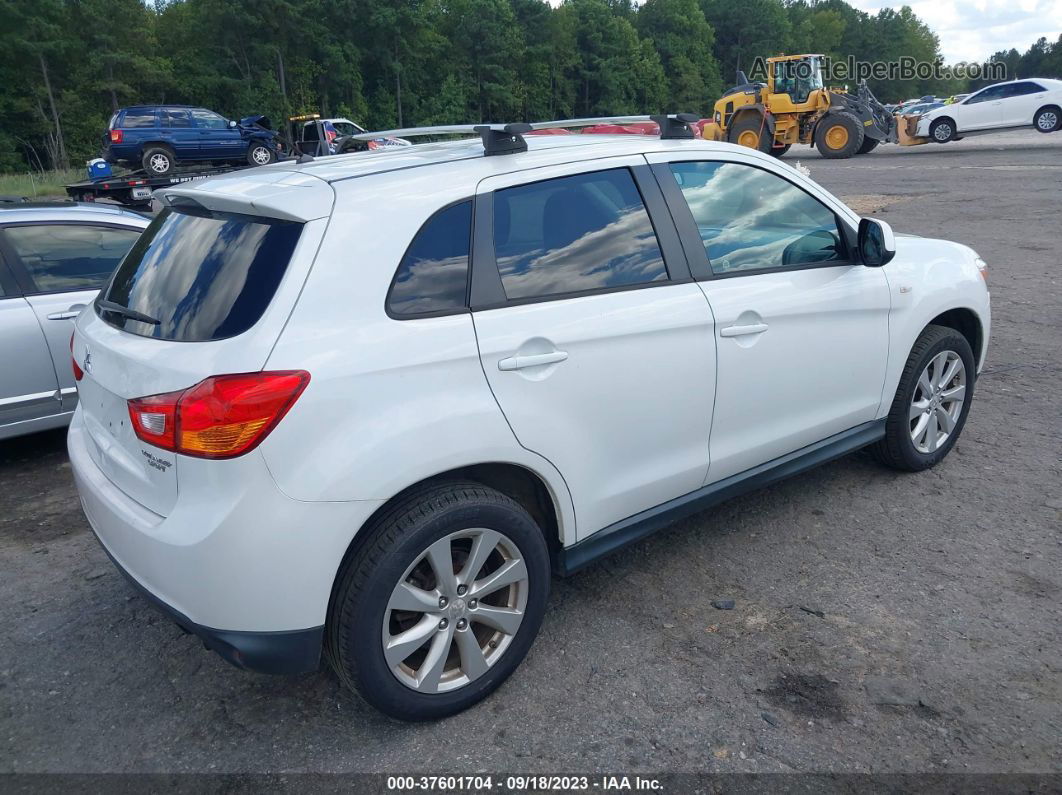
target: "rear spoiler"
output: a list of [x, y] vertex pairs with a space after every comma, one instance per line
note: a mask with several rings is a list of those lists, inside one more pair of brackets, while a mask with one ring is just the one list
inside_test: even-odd
[[[330, 216], [335, 196], [333, 188], [327, 181], [302, 171], [288, 171], [272, 167], [242, 171], [236, 174], [184, 183], [156, 191], [153, 197], [164, 206], [177, 207], [182, 204], [193, 204], [214, 211], [258, 215], [292, 221], [305, 222]], [[300, 189], [293, 193], [292, 187]]]

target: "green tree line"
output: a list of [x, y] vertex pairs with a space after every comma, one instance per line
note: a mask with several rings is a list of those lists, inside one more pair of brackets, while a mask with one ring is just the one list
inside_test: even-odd
[[[115, 109], [137, 103], [184, 103], [206, 106], [232, 118], [262, 112], [278, 123], [291, 114], [305, 112], [347, 116], [370, 128], [485, 121], [509, 121], [677, 111], [707, 114], [738, 68], [748, 69], [755, 57], [783, 52], [817, 52], [872, 61], [910, 56], [930, 62], [940, 57], [937, 37], [907, 8], [867, 14], [840, 0], [623, 0], [565, 0], [555, 7], [543, 0], [155, 0], [0, 0], [0, 170], [64, 168], [96, 155], [109, 118]], [[963, 89], [954, 80], [871, 84], [883, 100]], [[1044, 61], [1062, 54], [1062, 46], [1040, 41]]]

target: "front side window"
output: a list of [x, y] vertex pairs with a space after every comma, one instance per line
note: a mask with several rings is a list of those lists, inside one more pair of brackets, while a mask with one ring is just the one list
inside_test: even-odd
[[976, 94], [966, 99], [963, 104], [976, 104], [987, 101], [999, 99], [1003, 96], [1005, 89], [1005, 85], [995, 85], [987, 88]]
[[465, 309], [470, 247], [472, 209], [472, 201], [465, 201], [439, 211], [429, 219], [417, 234], [402, 260], [397, 271], [387, 299], [387, 309], [393, 316], [406, 317], [461, 311]]
[[150, 128], [156, 126], [156, 112], [152, 109], [133, 109], [125, 111], [122, 122], [122, 128], [126, 129], [135, 128]]
[[548, 180], [496, 191], [493, 200], [493, 236], [496, 259], [507, 299], [524, 299], [640, 285], [667, 280], [668, 276], [653, 226], [629, 169], [620, 168]]
[[164, 208], [146, 229], [117, 270], [103, 298], [159, 321], [153, 324], [114, 313], [98, 311], [108, 323], [129, 332], [167, 340], [195, 342], [222, 339], [243, 333], [259, 320], [270, 303], [290, 261], [303, 228], [300, 223], [248, 215], [179, 208]]
[[227, 121], [217, 113], [203, 109], [195, 109], [190, 112], [195, 121], [196, 128], [215, 129], [226, 129], [228, 125]]
[[26, 269], [36, 291], [49, 292], [99, 289], [109, 279], [115, 268], [140, 235], [139, 230], [88, 225], [60, 224], [52, 225], [39, 224], [24, 226], [8, 227], [3, 233]]
[[786, 267], [800, 267], [847, 260], [847, 250], [834, 213], [815, 198], [781, 177], [761, 169], [738, 163], [712, 162], [682, 162], [669, 165], [694, 218], [713, 271], [716, 275], [730, 275]]

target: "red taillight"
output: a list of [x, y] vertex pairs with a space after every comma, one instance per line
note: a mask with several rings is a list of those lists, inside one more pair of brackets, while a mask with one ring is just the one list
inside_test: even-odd
[[304, 371], [283, 371], [209, 377], [187, 390], [129, 400], [128, 407], [134, 430], [139, 438], [161, 448], [191, 456], [216, 459], [237, 457], [255, 448], [280, 421], [309, 383], [310, 375]]
[[73, 356], [74, 338], [74, 333], [72, 333], [70, 341], [71, 358], [71, 362], [73, 374], [76, 382], [82, 380], [84, 373], [82, 369], [78, 364]]
[[123, 143], [123, 134], [122, 130], [118, 129], [111, 129], [110, 132], [110, 139], [112, 143]]

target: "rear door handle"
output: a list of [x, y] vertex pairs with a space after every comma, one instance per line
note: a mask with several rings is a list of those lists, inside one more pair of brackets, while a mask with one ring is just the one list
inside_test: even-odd
[[528, 355], [519, 355], [506, 358], [499, 361], [498, 366], [499, 370], [504, 371], [512, 371], [530, 367], [538, 366], [556, 363], [564, 361], [568, 358], [568, 353], [560, 350], [547, 353]]
[[721, 337], [733, 337], [756, 334], [764, 332], [768, 329], [768, 325], [763, 323], [742, 325], [731, 326], [721, 329], [719, 333]]
[[85, 307], [85, 304], [74, 304], [67, 311], [48, 314], [46, 319], [53, 320], [63, 320], [76, 318]]

